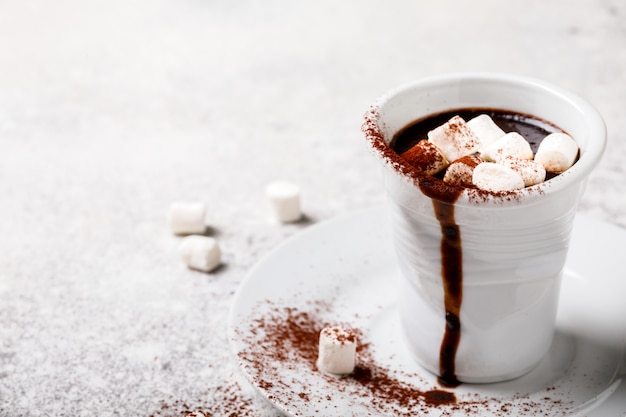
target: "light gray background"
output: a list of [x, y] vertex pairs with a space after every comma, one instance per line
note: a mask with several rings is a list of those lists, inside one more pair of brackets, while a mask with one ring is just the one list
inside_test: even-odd
[[[385, 199], [376, 167], [359, 132], [362, 115], [377, 96], [395, 85], [422, 76], [454, 71], [500, 71], [535, 76], [575, 91], [595, 104], [605, 117], [609, 132], [608, 153], [592, 176], [580, 212], [626, 228], [626, 3], [620, 0], [572, 1], [568, 0], [318, 1], [140, 0], [4, 0], [0, 2], [0, 416], [148, 416], [176, 399], [193, 405], [197, 398], [212, 398], [217, 387], [239, 383], [238, 397], [253, 401], [247, 412], [260, 416], [276, 415], [241, 378], [227, 347], [226, 320], [235, 290], [250, 268], [281, 241], [316, 222], [357, 209], [379, 204]], [[204, 201], [209, 207], [209, 220], [224, 251], [224, 266], [211, 275], [186, 270], [175, 252], [180, 239], [169, 234], [164, 219], [170, 203], [177, 200]], [[274, 179], [289, 179], [301, 185], [307, 222], [282, 227], [269, 221], [263, 187]]]

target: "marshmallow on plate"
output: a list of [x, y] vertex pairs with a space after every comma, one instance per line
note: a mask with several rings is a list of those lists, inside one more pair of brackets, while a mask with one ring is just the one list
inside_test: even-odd
[[544, 138], [540, 144], [534, 160], [543, 165], [547, 171], [555, 173], [562, 173], [571, 167], [574, 163], [578, 155], [579, 150], [577, 144], [572, 137], [564, 133], [552, 133]]
[[485, 161], [496, 162], [506, 157], [511, 157], [515, 158], [533, 160], [533, 152], [530, 145], [523, 136], [516, 132], [510, 132], [494, 142], [481, 151], [481, 158], [485, 160]]
[[520, 175], [512, 169], [500, 164], [492, 162], [484, 162], [475, 167], [473, 172], [472, 181], [475, 186], [480, 189], [494, 192], [505, 191], [509, 191], [524, 188], [524, 181]]
[[535, 161], [531, 160], [519, 159], [510, 157], [506, 157], [497, 162], [505, 166], [512, 169], [522, 177], [525, 186], [532, 186], [544, 182], [546, 177], [546, 170], [543, 165]]
[[493, 120], [488, 114], [482, 114], [473, 118], [467, 122], [468, 126], [480, 140], [480, 148], [481, 150], [487, 147], [505, 135], [505, 133]]
[[449, 165], [443, 178], [443, 181], [450, 184], [466, 187], [471, 187], [473, 183], [472, 180], [472, 176], [474, 168], [483, 162], [478, 156], [469, 155], [458, 159]]
[[480, 143], [479, 139], [460, 116], [454, 116], [444, 124], [428, 132], [428, 140], [438, 147], [448, 161], [453, 161], [462, 157], [473, 154], [478, 150]]
[[319, 345], [319, 354], [317, 364], [320, 369], [329, 373], [342, 375], [352, 373], [356, 363], [356, 334], [350, 330], [340, 327], [334, 327], [326, 327], [320, 332]]
[[179, 235], [192, 234], [200, 234], [205, 232], [206, 228], [205, 220], [206, 210], [204, 203], [192, 202], [176, 202], [171, 204], [168, 214], [167, 222], [172, 233]]
[[189, 268], [206, 272], [213, 270], [221, 263], [221, 251], [217, 241], [213, 238], [205, 236], [193, 235], [182, 238], [179, 248], [179, 253], [182, 258]]
[[427, 175], [434, 175], [444, 170], [448, 166], [448, 162], [443, 154], [435, 144], [426, 140], [421, 140], [408, 150], [402, 153], [401, 157], [407, 161], [408, 163]]
[[266, 190], [266, 194], [274, 215], [277, 220], [283, 223], [293, 222], [297, 221], [301, 218], [300, 199], [300, 188], [296, 185], [290, 182], [284, 181], [276, 181], [267, 185]]

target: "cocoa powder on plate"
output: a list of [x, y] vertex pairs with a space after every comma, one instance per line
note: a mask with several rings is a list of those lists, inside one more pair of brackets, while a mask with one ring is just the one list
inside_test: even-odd
[[[513, 409], [518, 416], [553, 416], [567, 414], [567, 406], [559, 399], [546, 397], [538, 401], [523, 395], [515, 395], [508, 399], [486, 397], [477, 393], [457, 395], [454, 389], [447, 389], [425, 382], [415, 384], [408, 380], [421, 378], [417, 375], [391, 369], [375, 360], [375, 348], [362, 329], [348, 322], [332, 322], [327, 318], [332, 316], [332, 305], [322, 301], [312, 303], [306, 307], [272, 304], [268, 301], [247, 325], [237, 330], [238, 336], [242, 338], [245, 348], [238, 353], [239, 359], [252, 382], [271, 401], [280, 408], [300, 416], [311, 415], [326, 415], [330, 409], [336, 415], [336, 408], [346, 401], [360, 410], [367, 410], [367, 415], [378, 416], [391, 415], [399, 417], [434, 414], [443, 416], [480, 415], [508, 416]], [[319, 334], [322, 328], [337, 325], [353, 329], [357, 337], [357, 366], [351, 375], [339, 377], [324, 373], [317, 368]], [[305, 414], [307, 410], [316, 410], [311, 414]]]

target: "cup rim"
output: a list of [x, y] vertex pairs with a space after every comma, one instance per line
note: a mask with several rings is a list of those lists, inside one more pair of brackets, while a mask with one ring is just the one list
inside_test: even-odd
[[581, 114], [593, 140], [588, 141], [578, 161], [565, 172], [543, 183], [517, 190], [501, 192], [495, 192], [470, 188], [464, 188], [454, 204], [490, 206], [515, 205], [532, 203], [546, 194], [552, 194], [579, 182], [582, 177], [586, 177], [601, 158], [606, 147], [606, 125], [598, 110], [586, 100], [572, 92], [549, 82], [527, 76], [513, 74], [489, 72], [457, 72], [430, 76], [403, 83], [389, 90], [377, 98], [374, 103], [365, 114], [362, 126], [362, 130], [372, 150], [379, 156], [386, 167], [391, 168], [407, 180], [417, 184], [420, 173], [389, 147], [384, 137], [380, 116], [380, 109], [397, 95], [411, 89], [430, 88], [458, 83], [477, 82], [486, 82], [527, 88], [542, 91], [568, 104]]

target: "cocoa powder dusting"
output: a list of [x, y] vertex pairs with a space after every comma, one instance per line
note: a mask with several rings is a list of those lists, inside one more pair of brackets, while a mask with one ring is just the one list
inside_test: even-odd
[[335, 340], [343, 345], [349, 343], [354, 343], [356, 340], [356, 335], [351, 330], [338, 327], [333, 327], [329, 328], [326, 328], [321, 331], [325, 336]]
[[401, 154], [401, 157], [407, 161], [411, 165], [420, 171], [428, 175], [434, 175], [441, 170], [439, 168], [445, 166], [446, 161], [444, 157], [432, 143], [428, 141], [421, 141], [407, 151]]
[[352, 374], [342, 378], [328, 375], [317, 369], [318, 345], [320, 332], [331, 324], [319, 319], [314, 311], [301, 311], [292, 307], [276, 307], [269, 313], [253, 321], [253, 327], [258, 330], [256, 334], [251, 332], [247, 350], [240, 353], [239, 357], [249, 370], [254, 381], [275, 380], [271, 386], [265, 385], [268, 396], [276, 400], [290, 403], [299, 399], [314, 401], [312, 394], [299, 391], [300, 384], [295, 381], [282, 380], [282, 370], [287, 369], [313, 373], [329, 385], [328, 396], [332, 399], [333, 392], [351, 393], [356, 399], [362, 399], [363, 404], [370, 404], [372, 411], [391, 412], [398, 416], [408, 416], [417, 411], [426, 412], [429, 408], [454, 404], [456, 400], [455, 394], [451, 392], [422, 390], [402, 381], [392, 372], [374, 361], [370, 344], [363, 333], [357, 329], [352, 332], [357, 341], [357, 350], [358, 364]]
[[482, 161], [479, 157], [471, 155], [467, 155], [469, 156], [465, 156], [458, 159], [457, 162], [460, 163], [464, 164], [471, 168], [475, 168], [476, 166], [482, 162]]
[[147, 416], [151, 417], [224, 417], [228, 416], [247, 417], [253, 417], [257, 415], [252, 399], [244, 395], [239, 384], [235, 381], [225, 381], [224, 385], [207, 389], [202, 397], [194, 400], [183, 400], [172, 397], [168, 400], [162, 400], [159, 408]]
[[[355, 410], [367, 410], [366, 415], [378, 416], [387, 415], [402, 417], [430, 414], [444, 416], [480, 416], [485, 415], [506, 416], [501, 410], [515, 407], [517, 415], [530, 416], [554, 407], [558, 403], [549, 399], [540, 404], [517, 397], [510, 402], [495, 398], [484, 398], [476, 394], [465, 394], [460, 397], [454, 390], [442, 389], [415, 374], [410, 374], [384, 366], [375, 359], [375, 348], [364, 331], [351, 323], [330, 323], [327, 317], [333, 316], [332, 305], [320, 301], [311, 303], [317, 307], [303, 309], [273, 304], [267, 309], [269, 302], [261, 307], [260, 312], [248, 325], [238, 329], [237, 334], [244, 342], [245, 348], [237, 354], [247, 375], [263, 394], [280, 408], [291, 411], [298, 416], [337, 415], [337, 411], [343, 413], [343, 407], [356, 407]], [[327, 374], [317, 369], [319, 335], [323, 328], [335, 325], [352, 328], [357, 341], [357, 366], [352, 374], [342, 377]], [[519, 413], [520, 406], [528, 411]]]

